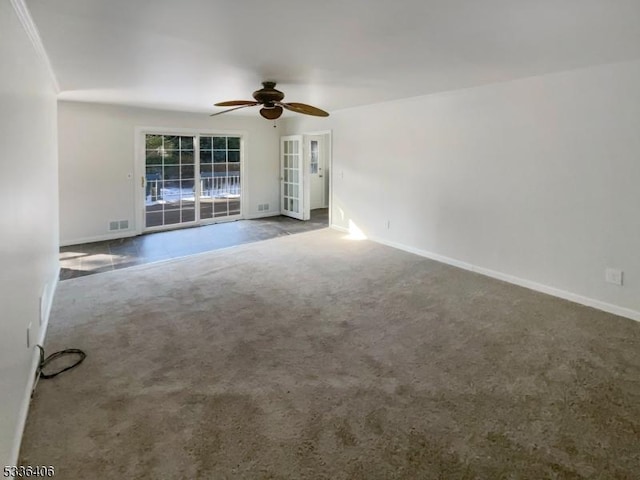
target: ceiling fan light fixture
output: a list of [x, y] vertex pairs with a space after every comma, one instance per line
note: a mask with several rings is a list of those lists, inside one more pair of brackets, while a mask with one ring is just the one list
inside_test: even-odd
[[269, 120], [273, 120], [277, 119], [281, 116], [283, 112], [283, 108], [279, 106], [275, 106], [271, 107], [264, 107], [260, 109], [260, 115], [264, 118]]

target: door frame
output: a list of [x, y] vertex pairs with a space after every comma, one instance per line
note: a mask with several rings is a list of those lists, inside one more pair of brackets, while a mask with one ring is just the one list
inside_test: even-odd
[[[332, 129], [326, 130], [302, 132], [303, 139], [307, 136], [327, 135], [327, 146], [326, 144], [327, 154], [325, 168], [325, 173], [328, 166], [329, 172], [328, 181], [329, 183], [327, 205], [328, 203], [328, 222], [330, 227], [332, 224], [333, 186], [334, 175], [333, 162], [333, 138]], [[306, 181], [305, 185], [309, 196], [307, 203], [307, 218], [309, 218], [310, 212], [310, 175], [308, 174], [310, 167], [309, 163], [307, 160], [307, 155], [303, 155], [303, 177]], [[303, 147], [307, 141], [303, 141]]]
[[[188, 227], [233, 221], [245, 218], [247, 193], [246, 185], [248, 185], [246, 164], [248, 135], [247, 131], [213, 129], [209, 128], [195, 129], [196, 128], [154, 127], [135, 126], [134, 131], [134, 169], [132, 185], [134, 201], [134, 217], [135, 234], [139, 235], [143, 233], [171, 230]], [[194, 164], [195, 176], [199, 178], [200, 169], [199, 154], [199, 135], [206, 135], [235, 136], [240, 137], [240, 176], [241, 180], [240, 209], [240, 214], [232, 217], [215, 217], [211, 219], [201, 220], [199, 208], [195, 208], [195, 220], [191, 222], [154, 227], [145, 230], [145, 205], [143, 193], [145, 189], [145, 148], [146, 142], [145, 135], [156, 134], [184, 136], [195, 136], [194, 147], [194, 156], [198, 161]], [[196, 182], [196, 189], [195, 194], [199, 199], [200, 193], [200, 182]]]
[[316, 134], [306, 133], [302, 135], [306, 147], [308, 147], [304, 153], [309, 156], [308, 170], [307, 172], [309, 176], [309, 193], [310, 201], [309, 206], [312, 211], [312, 198], [313, 194], [312, 179], [313, 174], [310, 171], [311, 150], [310, 147], [312, 141], [319, 139], [318, 175], [321, 180], [322, 187], [321, 196], [321, 202], [322, 206], [317, 208], [328, 208], [329, 204], [329, 193], [328, 188], [330, 179], [326, 172], [330, 172], [328, 161], [329, 156], [328, 152], [329, 148], [329, 144], [328, 137], [325, 137], [326, 134]]

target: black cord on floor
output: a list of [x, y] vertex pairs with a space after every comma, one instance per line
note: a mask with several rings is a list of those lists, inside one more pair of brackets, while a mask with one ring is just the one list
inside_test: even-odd
[[[56, 352], [46, 357], [42, 346], [36, 345], [40, 351], [40, 360], [37, 372], [37, 378], [50, 379], [64, 372], [72, 369], [78, 366], [86, 357], [86, 353], [79, 349], [67, 349]], [[76, 355], [79, 357], [76, 362], [58, 371], [46, 374], [43, 369], [52, 361], [66, 355]]]

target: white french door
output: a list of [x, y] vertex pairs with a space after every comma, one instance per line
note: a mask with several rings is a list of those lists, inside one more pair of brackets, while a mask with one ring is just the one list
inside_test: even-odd
[[303, 163], [303, 156], [302, 152], [303, 138], [301, 135], [295, 135], [281, 137], [280, 151], [281, 155], [281, 214], [301, 220], [308, 220], [308, 209], [305, 204], [304, 200], [305, 196], [304, 186]]

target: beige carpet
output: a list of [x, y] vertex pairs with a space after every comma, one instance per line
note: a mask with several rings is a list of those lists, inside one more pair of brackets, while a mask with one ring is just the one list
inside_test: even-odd
[[56, 466], [56, 479], [503, 479], [636, 479], [640, 474], [640, 324], [370, 242], [348, 240], [338, 231], [322, 230], [175, 260], [61, 282], [57, 293], [46, 348], [49, 353], [68, 346], [84, 349], [89, 356], [83, 365], [53, 380], [41, 381], [32, 404], [21, 453], [22, 464]]

